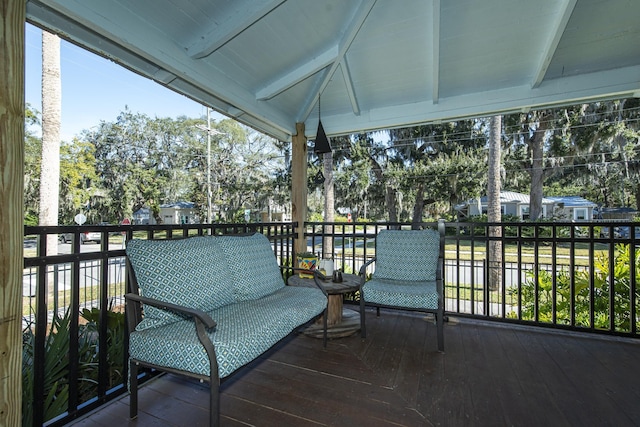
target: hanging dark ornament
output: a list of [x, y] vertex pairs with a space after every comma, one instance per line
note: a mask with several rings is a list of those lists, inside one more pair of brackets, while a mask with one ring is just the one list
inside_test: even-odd
[[317, 154], [328, 153], [332, 151], [332, 149], [321, 122], [319, 122], [315, 143], [314, 152]]
[[314, 184], [319, 185], [324, 183], [325, 179], [324, 175], [323, 175], [322, 171], [319, 170], [315, 176], [314, 179]]
[[314, 147], [314, 153], [319, 154], [328, 153], [332, 151], [332, 149], [329, 141], [324, 130], [320, 117], [320, 96], [318, 100], [319, 112], [319, 119], [315, 142]]

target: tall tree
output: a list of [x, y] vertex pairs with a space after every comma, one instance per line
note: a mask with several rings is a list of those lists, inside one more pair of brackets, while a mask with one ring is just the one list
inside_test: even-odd
[[[324, 183], [324, 222], [335, 222], [335, 191], [334, 184], [333, 161], [333, 152], [329, 152], [323, 154], [323, 167], [325, 180]], [[333, 241], [332, 237], [325, 237], [323, 243], [324, 252], [321, 257], [325, 259], [333, 258], [333, 253], [330, 251], [333, 245]], [[332, 232], [329, 226], [327, 226], [324, 232], [328, 234]]]
[[24, 175], [24, 204], [25, 224], [33, 226], [38, 225], [39, 219], [40, 176], [41, 171], [42, 151], [42, 140], [36, 133], [33, 127], [40, 129], [41, 125], [40, 121], [38, 117], [40, 113], [27, 104], [25, 112]]
[[131, 217], [132, 213], [145, 206], [149, 207], [151, 213], [159, 224], [162, 220], [159, 215], [161, 203], [180, 201], [180, 196], [187, 193], [179, 184], [184, 181], [180, 178], [187, 175], [186, 171], [188, 147], [195, 133], [202, 134], [192, 127], [193, 122], [183, 118], [177, 120], [162, 118], [150, 118], [143, 114], [135, 114], [126, 108], [114, 122], [103, 121], [96, 130], [84, 134], [83, 139], [95, 147], [96, 170], [99, 174], [100, 185], [105, 191], [93, 195], [88, 216], [94, 221], [118, 221], [126, 217]]
[[527, 187], [531, 193], [531, 219], [538, 219], [542, 207], [536, 202], [542, 198], [542, 187], [547, 194], [564, 195], [580, 195], [605, 206], [618, 206], [632, 203], [638, 186], [638, 130], [639, 100], [631, 99], [604, 101], [506, 116], [505, 125], [510, 141], [507, 156], [507, 180], [510, 189], [526, 192]]
[[[336, 164], [335, 189], [339, 206], [349, 206], [353, 213], [360, 217], [365, 216], [365, 203], [373, 201], [374, 215], [380, 217], [385, 216], [386, 208], [382, 194], [385, 176], [378, 177], [372, 170], [375, 161], [370, 154], [373, 149], [364, 133], [351, 138], [345, 137], [335, 140], [342, 141], [334, 145], [338, 147], [334, 152], [334, 164]], [[366, 216], [371, 212], [371, 203], [368, 203]]]
[[[501, 222], [501, 205], [500, 201], [501, 179], [501, 140], [502, 116], [495, 116], [490, 119], [489, 146], [489, 163], [487, 196], [488, 196], [487, 214], [489, 223]], [[487, 255], [488, 259], [489, 277], [489, 281], [488, 285], [491, 290], [496, 290], [502, 284], [502, 242], [499, 240], [502, 236], [502, 230], [500, 226], [489, 226], [489, 249]]]
[[530, 195], [529, 218], [534, 221], [539, 220], [542, 216], [543, 182], [544, 184], [544, 145], [546, 133], [548, 125], [547, 118], [548, 116], [545, 111], [538, 111], [536, 115], [538, 125], [531, 137], [531, 180]]
[[339, 206], [350, 207], [357, 217], [361, 216], [360, 212], [364, 212], [365, 202], [367, 206], [368, 215], [379, 218], [388, 218], [392, 222], [397, 222], [397, 193], [398, 187], [394, 177], [389, 172], [389, 159], [386, 152], [388, 147], [374, 139], [373, 133], [361, 133], [338, 139], [337, 148], [334, 152], [334, 161], [336, 165], [335, 185], [337, 202]]
[[[42, 156], [40, 186], [40, 200], [39, 225], [58, 225], [60, 160], [61, 91], [60, 68], [60, 40], [58, 36], [43, 30], [42, 35]], [[47, 242], [47, 255], [57, 254], [57, 235], [48, 235]]]
[[[469, 160], [471, 155], [480, 153], [476, 150], [486, 141], [482, 132], [483, 121], [462, 120], [453, 122], [420, 126], [392, 131], [393, 150], [396, 155], [396, 162], [405, 172], [403, 187], [407, 204], [413, 203], [412, 216], [414, 227], [422, 221], [426, 211], [430, 211], [431, 216], [448, 212], [448, 207], [468, 196], [471, 189], [468, 185], [459, 185], [466, 180], [464, 174], [474, 172], [455, 166], [461, 153], [465, 153], [464, 160]], [[433, 192], [434, 181], [438, 181], [440, 193]], [[470, 192], [477, 195], [481, 190], [480, 184], [476, 190]], [[444, 172], [444, 176], [437, 175]]]
[[63, 143], [61, 146], [60, 169], [60, 219], [63, 224], [71, 224], [75, 215], [89, 207], [91, 200], [102, 193], [95, 169], [95, 158], [94, 154], [95, 148], [92, 144], [75, 139], [70, 143]]

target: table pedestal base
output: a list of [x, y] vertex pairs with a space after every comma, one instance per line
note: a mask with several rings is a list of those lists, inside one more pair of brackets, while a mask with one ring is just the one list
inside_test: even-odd
[[[340, 338], [349, 336], [360, 330], [360, 316], [359, 312], [351, 309], [343, 309], [341, 322], [332, 325], [328, 325], [327, 334], [327, 338]], [[304, 334], [316, 338], [323, 338], [323, 321], [321, 318], [320, 320], [311, 325], [304, 330]]]

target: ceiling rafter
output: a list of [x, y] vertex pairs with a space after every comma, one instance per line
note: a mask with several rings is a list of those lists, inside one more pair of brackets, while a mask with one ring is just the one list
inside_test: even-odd
[[335, 45], [316, 56], [311, 60], [293, 70], [278, 78], [273, 82], [257, 91], [256, 96], [257, 100], [267, 100], [279, 94], [305, 79], [330, 65], [336, 61], [338, 57], [339, 51], [338, 45]]
[[341, 69], [347, 93], [351, 103], [353, 112], [356, 116], [360, 116], [360, 109], [356, 93], [354, 88], [352, 79], [348, 63], [347, 57], [344, 57], [341, 64]]
[[333, 76], [338, 66], [339, 66], [348, 50], [374, 6], [377, 0], [363, 0], [358, 8], [358, 12], [347, 26], [348, 31], [339, 44], [340, 47], [337, 59], [331, 66], [328, 73], [326, 73], [317, 90], [316, 89], [305, 107], [301, 109], [302, 113], [296, 122], [301, 122], [306, 121], [318, 99], [320, 95], [324, 90]]
[[262, 1], [262, 5], [256, 9], [256, 0], [250, 0], [242, 3], [234, 2], [232, 3], [237, 6], [233, 12], [219, 24], [212, 25], [209, 29], [187, 48], [190, 56], [195, 59], [201, 59], [207, 57], [255, 23], [271, 12], [286, 0], [274, 0]]
[[550, 37], [541, 57], [541, 59], [538, 63], [538, 67], [534, 75], [534, 79], [531, 86], [533, 90], [538, 87], [542, 82], [554, 55], [561, 38], [566, 28], [567, 24], [576, 5], [577, 0], [564, 0], [564, 4], [562, 6], [562, 13], [556, 15], [557, 19], [552, 28], [556, 30], [552, 32]]
[[439, 102], [439, 79], [440, 57], [440, 15], [441, 11], [440, 6], [440, 0], [433, 0], [432, 23], [433, 27], [432, 40], [432, 70], [433, 74], [432, 81], [432, 100], [435, 105]]
[[171, 83], [174, 79], [175, 81], [176, 77], [175, 74], [171, 73], [166, 70], [162, 69], [157, 69], [159, 70], [152, 74], [152, 78], [153, 80], [165, 85]]

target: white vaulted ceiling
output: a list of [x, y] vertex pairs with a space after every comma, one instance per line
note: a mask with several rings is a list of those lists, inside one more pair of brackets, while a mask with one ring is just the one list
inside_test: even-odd
[[305, 122], [307, 137], [314, 138], [318, 119], [318, 99], [321, 94], [322, 121], [327, 134], [334, 135], [539, 108], [599, 99], [640, 96], [640, 0], [207, 0], [27, 0], [27, 19], [31, 22], [118, 63], [280, 140], [290, 141], [297, 122]]

